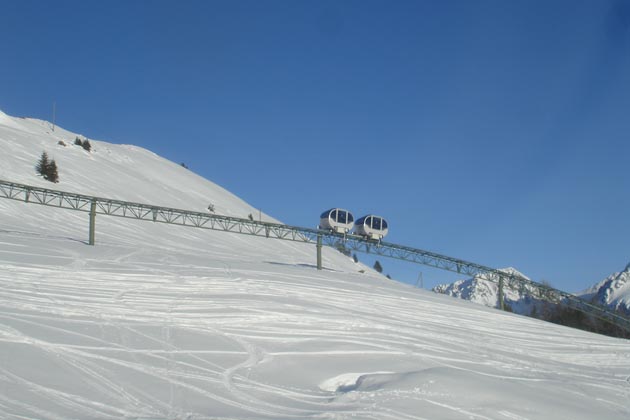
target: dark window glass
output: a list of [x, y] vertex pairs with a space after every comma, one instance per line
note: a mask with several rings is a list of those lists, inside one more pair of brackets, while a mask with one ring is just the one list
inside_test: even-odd
[[347, 222], [347, 216], [346, 211], [339, 211], [338, 214], [338, 222], [342, 224], [346, 224]]
[[388, 228], [388, 224], [384, 218], [382, 221], [383, 230]]
[[377, 217], [375, 217], [374, 219], [373, 217], [372, 225], [373, 229], [380, 230], [381, 230], [381, 218]]

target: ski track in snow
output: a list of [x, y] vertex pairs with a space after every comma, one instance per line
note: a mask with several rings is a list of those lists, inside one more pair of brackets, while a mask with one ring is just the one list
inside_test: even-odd
[[[328, 247], [323, 250], [325, 271], [314, 270], [315, 248], [311, 245], [101, 216], [96, 217], [96, 247], [87, 246], [87, 214], [0, 199], [0, 419], [267, 419], [390, 420], [483, 419], [504, 420], [630, 418], [630, 342], [591, 334], [488, 309], [392, 282]], [[92, 195], [204, 211], [210, 201], [218, 213], [243, 217], [258, 210], [223, 189], [144, 149], [93, 141], [91, 154], [70, 145], [76, 135], [60, 128], [51, 134], [45, 122], [12, 118], [0, 113], [0, 142], [9, 153], [0, 155], [0, 172], [10, 181], [51, 187], [32, 171], [42, 149], [52, 151], [62, 171], [60, 189]], [[56, 145], [64, 138], [69, 147]]]
[[[399, 358], [415, 360], [418, 366], [443, 366], [501, 380], [532, 382], [558, 381], [545, 373], [554, 367], [541, 365], [546, 360], [565, 359], [567, 364], [576, 364], [570, 353], [575, 351], [575, 341], [569, 345], [550, 335], [542, 338], [553, 342], [539, 345], [541, 334], [537, 331], [510, 331], [512, 342], [521, 343], [527, 350], [501, 349], [502, 334], [487, 324], [486, 317], [464, 307], [449, 307], [449, 316], [420, 310], [429, 304], [418, 298], [414, 305], [400, 305], [413, 298], [399, 295], [373, 283], [359, 284], [351, 290], [344, 281], [306, 269], [289, 269], [284, 272], [235, 268], [225, 262], [206, 268], [207, 277], [182, 276], [166, 262], [163, 266], [133, 260], [146, 254], [136, 251], [112, 261], [127, 268], [125, 274], [90, 268], [90, 261], [71, 265], [71, 270], [13, 266], [5, 260], [11, 256], [3, 251], [0, 255], [2, 274], [1, 342], [28, 344], [63, 364], [103, 398], [101, 408], [88, 398], [42, 386], [12, 371], [10, 366], [1, 369], [3, 381], [19, 385], [50, 399], [65, 410], [87, 418], [115, 418], [119, 415], [161, 418], [186, 418], [193, 410], [184, 409], [178, 396], [191, 394], [217, 403], [245, 418], [305, 418], [327, 413], [334, 418], [429, 418], [366, 402], [363, 397], [352, 401], [337, 401], [336, 393], [296, 385], [267, 383], [257, 368], [281, 359], [371, 358]], [[596, 364], [603, 356], [593, 354], [594, 367], [580, 354], [580, 364], [565, 370], [563, 381], [581, 383], [584, 398], [594, 389], [614, 392], [624, 380], [602, 377]], [[528, 418], [506, 410], [493, 417], [414, 393], [408, 396], [459, 418]], [[122, 385], [110, 372], [111, 367], [143, 375], [169, 389], [162, 399], [136, 385]], [[202, 334], [205, 344], [194, 349], [178, 346], [178, 335], [186, 331]], [[471, 355], [468, 331], [485, 331], [491, 341]], [[531, 364], [523, 362], [524, 353], [537, 356]], [[54, 418], [53, 414], [32, 409], [34, 414]], [[458, 325], [452, 320], [465, 318], [468, 325]], [[4, 399], [3, 405], [18, 406], [16, 401]], [[595, 345], [584, 339], [585, 348]], [[66, 257], [80, 259], [76, 253]], [[620, 350], [628, 347], [619, 342]]]

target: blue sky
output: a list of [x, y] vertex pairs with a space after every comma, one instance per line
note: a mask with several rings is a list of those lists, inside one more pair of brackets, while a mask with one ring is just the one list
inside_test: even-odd
[[[386, 217], [391, 227], [387, 241], [425, 249], [495, 267], [513, 266], [530, 277], [568, 291], [579, 291], [630, 263], [630, 142], [630, 2], [626, 1], [277, 1], [2, 1], [0, 5], [0, 109], [11, 115], [51, 119], [52, 102], [56, 102], [57, 124], [95, 139], [140, 145], [187, 167], [290, 225], [316, 226], [320, 212], [331, 207], [348, 208], [358, 217], [371, 212]], [[386, 273], [413, 283], [421, 271], [427, 286], [455, 278], [417, 266], [382, 261]]]

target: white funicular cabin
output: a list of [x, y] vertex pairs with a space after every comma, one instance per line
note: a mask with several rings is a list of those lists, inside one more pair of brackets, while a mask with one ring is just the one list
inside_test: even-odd
[[354, 219], [353, 214], [344, 209], [336, 208], [332, 208], [322, 213], [320, 217], [320, 228], [331, 230], [338, 233], [347, 233], [353, 228]]
[[379, 216], [371, 215], [366, 215], [356, 220], [354, 229], [354, 233], [371, 239], [380, 240], [387, 235], [388, 231], [388, 225], [387, 221], [383, 218]]

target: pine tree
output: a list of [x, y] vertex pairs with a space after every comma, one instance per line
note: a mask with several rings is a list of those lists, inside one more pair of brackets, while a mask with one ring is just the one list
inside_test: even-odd
[[46, 174], [44, 178], [52, 182], [57, 183], [59, 182], [59, 179], [57, 166], [55, 160], [53, 159], [49, 164], [46, 170]]
[[81, 139], [77, 136], [75, 139], [75, 140], [74, 144], [79, 146], [83, 146], [83, 143]]
[[343, 243], [340, 242], [336, 244], [335, 247], [339, 252], [349, 257], [351, 256], [351, 251], [347, 249]]
[[59, 182], [58, 169], [55, 160], [49, 160], [47, 153], [44, 151], [35, 167], [36, 171], [45, 179], [55, 183]]
[[46, 152], [44, 151], [35, 167], [36, 171], [46, 179], [46, 173], [47, 169], [50, 164], [48, 156]]
[[379, 261], [377, 260], [374, 264], [373, 268], [379, 273], [382, 273], [383, 269]]
[[91, 145], [88, 139], [85, 139], [82, 144], [82, 146], [86, 151], [90, 152], [91, 150]]

